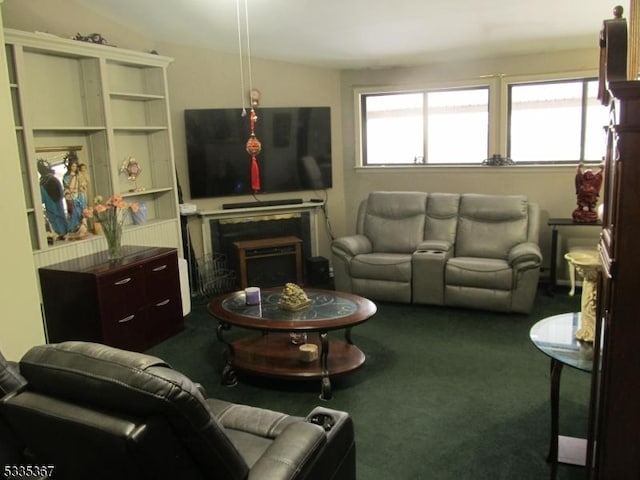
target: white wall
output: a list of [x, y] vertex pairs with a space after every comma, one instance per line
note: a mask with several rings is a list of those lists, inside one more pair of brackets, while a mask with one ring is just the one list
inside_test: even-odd
[[[3, 273], [0, 288], [0, 303], [2, 310], [0, 317], [0, 349], [7, 358], [18, 360], [30, 346], [44, 342], [44, 337], [35, 269], [33, 263], [23, 194], [20, 168], [12, 110], [5, 53], [3, 48], [0, 57], [0, 156], [3, 160], [3, 170], [0, 176], [0, 215], [4, 228], [0, 251], [0, 263]], [[4, 35], [0, 30], [0, 43], [4, 44]], [[0, 25], [3, 18], [0, 13]]]

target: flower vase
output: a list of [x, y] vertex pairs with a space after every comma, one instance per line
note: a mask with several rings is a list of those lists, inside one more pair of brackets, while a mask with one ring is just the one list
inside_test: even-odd
[[131, 208], [131, 214], [132, 220], [135, 225], [142, 225], [146, 222], [147, 214], [147, 206], [145, 202], [140, 202], [135, 210]]
[[105, 238], [107, 242], [107, 256], [109, 261], [114, 261], [122, 258], [124, 255], [122, 243], [122, 231], [123, 227], [120, 223], [116, 223], [112, 228], [105, 228], [105, 225], [103, 225], [103, 230]]

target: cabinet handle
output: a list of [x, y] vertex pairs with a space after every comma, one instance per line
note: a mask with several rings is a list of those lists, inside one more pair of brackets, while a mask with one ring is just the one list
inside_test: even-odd
[[167, 299], [155, 305], [158, 306], [163, 306], [167, 305], [170, 301], [170, 299]]
[[158, 272], [163, 270], [167, 268], [167, 265], [165, 264], [160, 266], [159, 266], [152, 269], [153, 272]]
[[115, 282], [114, 284], [117, 285], [123, 285], [131, 281], [131, 277], [129, 277]]
[[126, 317], [122, 319], [118, 320], [118, 323], [125, 323], [131, 321], [135, 316], [135, 314], [133, 314], [131, 315]]

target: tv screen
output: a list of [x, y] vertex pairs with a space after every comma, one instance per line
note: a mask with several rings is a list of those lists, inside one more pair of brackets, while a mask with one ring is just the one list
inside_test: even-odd
[[[256, 137], [261, 143], [261, 151], [257, 156], [260, 174], [260, 189], [257, 193], [275, 193], [328, 188], [332, 186], [332, 175], [330, 107], [297, 107], [293, 108], [256, 108], [257, 120], [255, 126]], [[246, 150], [246, 143], [250, 136], [249, 112], [243, 117], [241, 108], [223, 109], [185, 109], [185, 124], [189, 178], [191, 197], [195, 199], [248, 194], [254, 193], [251, 184], [251, 157]]]

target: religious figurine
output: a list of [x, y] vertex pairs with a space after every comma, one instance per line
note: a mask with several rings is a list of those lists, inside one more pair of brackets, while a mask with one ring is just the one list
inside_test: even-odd
[[50, 228], [59, 238], [63, 238], [68, 231], [68, 225], [63, 202], [64, 200], [64, 194], [62, 185], [54, 173], [54, 171], [49, 162], [43, 159], [39, 159], [37, 165], [37, 169], [40, 176], [39, 184], [46, 217], [48, 223]]
[[578, 223], [593, 223], [597, 222], [598, 218], [596, 206], [603, 178], [603, 167], [601, 164], [597, 171], [589, 169], [583, 171], [584, 164], [582, 162], [578, 165], [575, 180], [575, 184], [577, 199], [577, 207], [572, 214], [573, 220]]
[[62, 182], [64, 189], [64, 197], [66, 201], [68, 228], [68, 232], [79, 232], [83, 224], [83, 211], [88, 206], [86, 197], [81, 194], [80, 189], [79, 164], [79, 159], [74, 151], [71, 151], [64, 156], [64, 163], [66, 167], [66, 171], [63, 177]]

